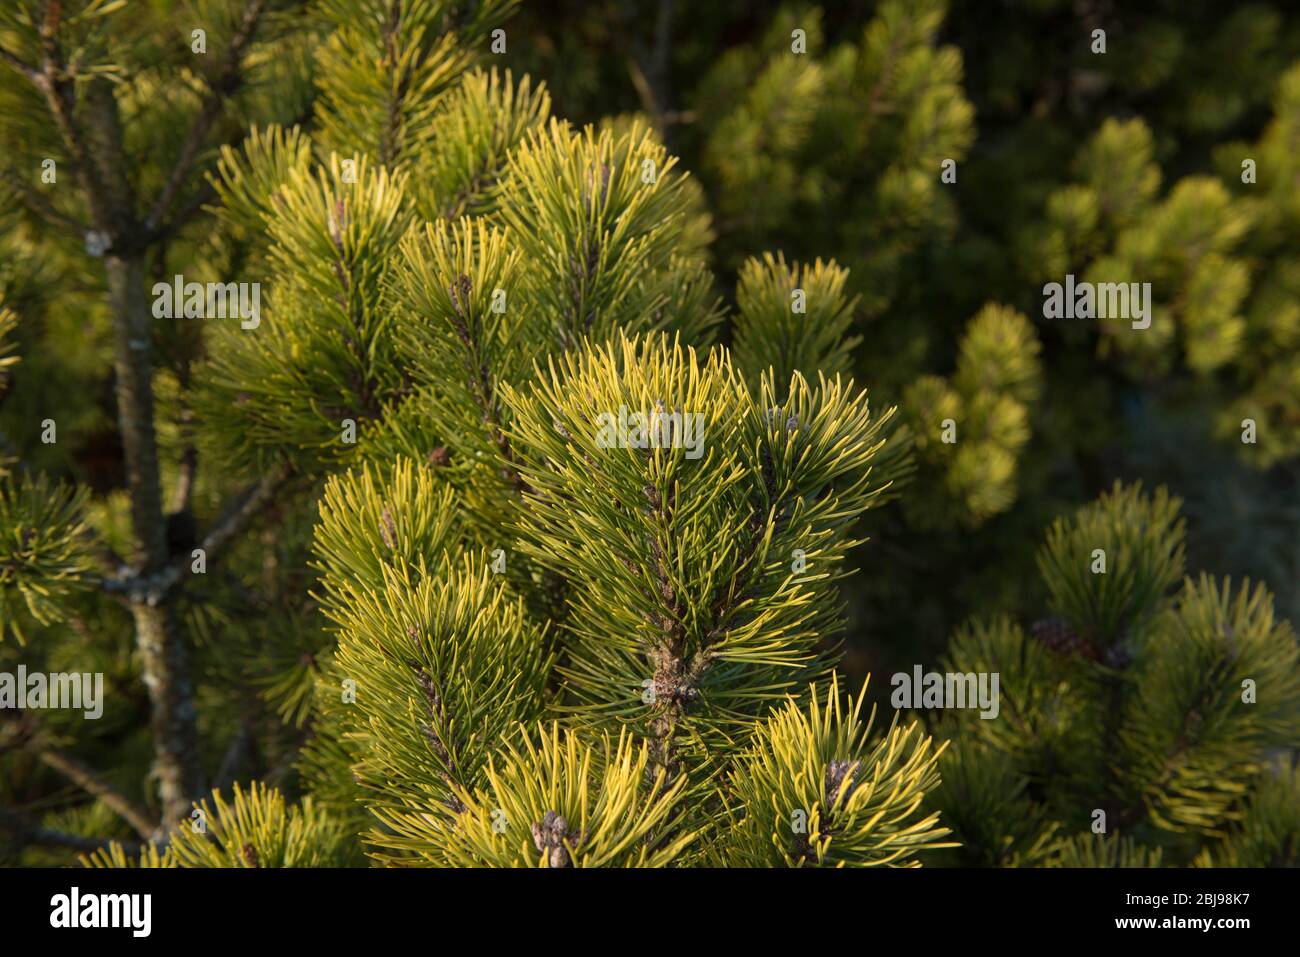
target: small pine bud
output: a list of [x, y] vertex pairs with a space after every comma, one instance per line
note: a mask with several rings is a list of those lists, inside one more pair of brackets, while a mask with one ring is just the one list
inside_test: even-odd
[[584, 206], [589, 213], [593, 210], [593, 207], [603, 205], [609, 187], [611, 172], [611, 168], [608, 164], [602, 163], [587, 172], [587, 188], [584, 192], [583, 199]]
[[549, 866], [553, 868], [569, 867], [571, 862], [565, 842], [575, 849], [581, 846], [585, 841], [587, 836], [585, 831], [581, 833], [569, 830], [568, 822], [563, 816], [552, 810], [548, 810], [540, 821], [531, 824], [530, 829], [536, 849], [547, 853]]
[[458, 316], [463, 318], [468, 314], [470, 296], [472, 291], [472, 282], [467, 275], [461, 274], [453, 285], [448, 287], [453, 306]]
[[347, 227], [347, 215], [345, 203], [340, 199], [336, 203], [328, 223], [331, 239], [338, 253], [343, 253], [343, 240], [342, 235]]
[[832, 760], [825, 770], [825, 793], [827, 808], [834, 806], [847, 779], [851, 783], [856, 774], [859, 765], [859, 761], [837, 760]]

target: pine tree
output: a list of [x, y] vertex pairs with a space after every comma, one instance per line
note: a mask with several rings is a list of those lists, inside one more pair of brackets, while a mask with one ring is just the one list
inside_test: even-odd
[[941, 785], [930, 798], [961, 847], [947, 853], [966, 863], [1000, 866], [1294, 865], [1297, 861], [1296, 776], [1287, 753], [1300, 735], [1300, 646], [1289, 623], [1274, 616], [1272, 595], [1258, 584], [1184, 574], [1184, 525], [1177, 500], [1161, 488], [1152, 495], [1117, 484], [1111, 491], [1050, 528], [1037, 558], [1049, 596], [1043, 617], [1026, 625], [1005, 617], [972, 621], [954, 636], [945, 659], [945, 671], [999, 673], [1003, 711], [1000, 720], [986, 721], [969, 711], [947, 710], [932, 729], [952, 744], [940, 761]]
[[[490, 4], [457, 13], [437, 4], [321, 4], [326, 31], [294, 30], [290, 7], [213, 9], [210, 48], [225, 50], [178, 155], [125, 156], [148, 123], [171, 119], [131, 105], [179, 55], [131, 46], [119, 36], [173, 34], [178, 24], [99, 2], [73, 13], [39, 3], [6, 21], [6, 62], [45, 97], [79, 187], [46, 197], [24, 183], [32, 217], [57, 201], [61, 218], [88, 220], [118, 347], [118, 405], [129, 467], [131, 556], [121, 569], [98, 570], [125, 502], [91, 508], [84, 495], [17, 474], [6, 479], [6, 626], [22, 640], [27, 618], [75, 632], [113, 595], [131, 611], [151, 701], [160, 829], [133, 807], [140, 852], [118, 842], [88, 861], [192, 866], [293, 866], [370, 859], [391, 864], [653, 865], [696, 861], [907, 864], [945, 833], [917, 802], [934, 784], [938, 747], [912, 723], [875, 736], [832, 676], [843, 619], [838, 589], [856, 521], [890, 485], [890, 468], [874, 468], [893, 409], [877, 411], [835, 365], [845, 347], [831, 334], [802, 359], [810, 371], [768, 366], [791, 304], [780, 284], [755, 280], [735, 363], [712, 335], [724, 315], [706, 261], [710, 227], [693, 184], [651, 132], [638, 124], [577, 129], [550, 115], [544, 88], [477, 65], [505, 8]], [[173, 273], [252, 276], [265, 287], [265, 314], [152, 334], [149, 279]], [[235, 569], [258, 549], [235, 538], [269, 512], [282, 528], [249, 587]], [[842, 269], [816, 264], [805, 292], [814, 314], [842, 312]], [[319, 488], [319, 519], [311, 535], [316, 584], [290, 565], [302, 539], [290, 511], [307, 508]], [[179, 518], [239, 479], [250, 482], [198, 535]], [[230, 741], [210, 804], [198, 799], [211, 766], [199, 756], [223, 730]], [[275, 753], [268, 779], [221, 794], [258, 749]], [[308, 795], [289, 804], [278, 786], [295, 760]], [[167, 476], [182, 507], [164, 517], [159, 459], [177, 463]], [[776, 779], [799, 806], [773, 807], [754, 783]], [[155, 429], [153, 404], [165, 397], [182, 412]], [[294, 94], [257, 98], [288, 71]], [[261, 613], [267, 620], [251, 635], [237, 619]], [[299, 68], [313, 58], [314, 100]], [[235, 137], [221, 146], [215, 129], [228, 119]], [[40, 649], [57, 661], [60, 630]], [[310, 732], [296, 759], [292, 727]], [[113, 806], [132, 802], [106, 781]], [[138, 191], [162, 184], [151, 206]], [[229, 688], [241, 708], [215, 702]]]
[[[1024, 536], [1134, 465], [1135, 404], [1162, 424], [1189, 417], [1282, 501], [1296, 462], [1293, 150], [1298, 78], [1286, 32], [1225, 14], [1226, 34], [1260, 54], [1246, 82], [1182, 80], [1187, 44], [1163, 15], [1099, 72], [1077, 47], [1095, 12], [1071, 10], [1067, 90], [1025, 55], [993, 71], [962, 8], [889, 0], [848, 28], [804, 4], [750, 19], [746, 41], [722, 50], [727, 9], [704, 11], [682, 48], [698, 83], [674, 83], [671, 4], [660, 5], [652, 50], [632, 38], [624, 60], [643, 110], [563, 120], [608, 63], [573, 62], [563, 88], [504, 66], [520, 42], [512, 0], [204, 0], [187, 9], [118, 0], [22, 0], [0, 11], [0, 610], [0, 671], [102, 672], [109, 692], [101, 721], [60, 709], [0, 714], [0, 827], [6, 860], [118, 867], [503, 866], [1144, 866], [1295, 863], [1300, 694], [1296, 638], [1265, 586], [1184, 572], [1185, 550], [1214, 553], [1226, 532], [1185, 543], [1177, 499], [1123, 485], [1051, 526], [1034, 575]], [[948, 647], [947, 671], [1001, 675], [1001, 720], [958, 711], [880, 721], [844, 639], [864, 630], [910, 661], [973, 607]], [[1151, 277], [1159, 326], [1043, 329], [1040, 284], [1071, 271], [1093, 281]], [[1122, 95], [1156, 90], [1172, 105], [1131, 120]], [[1027, 96], [1070, 106], [1055, 128], [1017, 102]], [[1033, 6], [1010, 45], [1031, 41], [1050, 2]], [[1171, 156], [1170, 139], [1185, 133], [1205, 156]], [[586, 29], [645, 27], [582, 13]], [[1112, 432], [1124, 427], [1123, 464], [1112, 467]], [[1285, 545], [1293, 503], [1272, 512]]]
[[[538, 70], [561, 73], [577, 44], [607, 50], [607, 58], [571, 73], [560, 98], [568, 111], [615, 112], [639, 103], [705, 184], [706, 199], [717, 217], [719, 271], [724, 287], [739, 277], [739, 263], [769, 246], [801, 261], [831, 257], [852, 270], [848, 295], [859, 297], [849, 332], [864, 337], [851, 366], [925, 443], [912, 498], [873, 518], [874, 540], [894, 558], [915, 557], [918, 574], [896, 561], [892, 576], [866, 581], [853, 618], [883, 634], [913, 632], [933, 578], [954, 582], [951, 601], [918, 630], [941, 634], [971, 611], [1033, 600], [1018, 583], [1033, 581], [1023, 542], [1060, 510], [1075, 507], [1120, 474], [1178, 484], [1190, 515], [1205, 528], [1197, 548], [1218, 570], [1281, 582], [1296, 574], [1292, 397], [1296, 395], [1285, 243], [1296, 217], [1280, 186], [1289, 181], [1284, 77], [1300, 54], [1300, 33], [1285, 4], [1153, 3], [1124, 7], [1037, 1], [999, 6], [879, 3], [859, 17], [839, 5], [784, 4], [771, 15], [720, 2], [665, 31], [658, 20], [619, 24], [636, 38], [624, 44], [600, 17], [565, 18], [560, 48], [527, 44]], [[996, 303], [1030, 318], [1047, 387], [1028, 409], [1028, 442], [981, 442], [982, 456], [943, 441], [942, 420], [983, 429], [997, 393], [980, 398], [976, 421], [928, 412], [945, 395], [931, 377], [951, 377], [968, 319]], [[1126, 279], [1154, 281], [1156, 333], [1085, 322], [1040, 322], [1043, 283], [1086, 274], [1094, 261]], [[1223, 215], [1237, 225], [1231, 248], [1206, 258], [1197, 231]], [[1145, 145], [1103, 132], [1136, 120], [1151, 133]], [[1287, 589], [1276, 598], [1292, 619], [1300, 612]], [[1162, 206], [1183, 180], [1199, 187]], [[1242, 182], [1247, 158], [1254, 162], [1255, 182]], [[642, 73], [634, 93], [619, 76]], [[1130, 249], [1112, 257], [1120, 231]]]

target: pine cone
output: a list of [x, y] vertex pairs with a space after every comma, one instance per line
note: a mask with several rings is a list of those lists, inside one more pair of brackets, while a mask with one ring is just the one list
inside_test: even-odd
[[1064, 619], [1056, 618], [1045, 618], [1033, 623], [1031, 630], [1032, 637], [1057, 654], [1067, 657], [1073, 657], [1095, 662], [1100, 660], [1100, 652], [1093, 642], [1080, 634]]

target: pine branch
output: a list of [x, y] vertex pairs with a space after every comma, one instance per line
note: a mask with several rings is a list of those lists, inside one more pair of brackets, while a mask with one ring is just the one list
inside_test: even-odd
[[[470, 330], [466, 321], [467, 302], [462, 302], [469, 294], [461, 284], [460, 291], [453, 299], [456, 312], [453, 327], [465, 350], [467, 371], [471, 391], [482, 412], [482, 419], [492, 445], [497, 449], [502, 462], [501, 475], [518, 495], [531, 490], [519, 472], [508, 436], [503, 432], [494, 378], [489, 366], [483, 344]], [[460, 277], [458, 281], [468, 285], [468, 277]]]
[[74, 161], [74, 169], [81, 180], [92, 214], [92, 220], [97, 228], [106, 233], [112, 238], [116, 238], [118, 231], [114, 228], [113, 219], [106, 202], [103, 186], [93, 166], [84, 132], [73, 116], [71, 103], [65, 98], [66, 92], [60, 82], [55, 79], [53, 65], [47, 62], [45, 72], [38, 74], [33, 81], [45, 97], [47, 106], [63, 141]]
[[205, 181], [190, 200], [185, 203], [169, 220], [155, 229], [152, 236], [155, 240], [166, 239], [178, 231], [189, 222], [205, 207], [218, 198], [217, 192], [211, 183]]
[[17, 742], [36, 751], [37, 755], [42, 762], [88, 793], [100, 799], [108, 807], [124, 819], [146, 840], [156, 831], [156, 825], [144, 810], [102, 778], [92, 769], [77, 758], [42, 740], [42, 729], [36, 718], [31, 713], [7, 715], [3, 716], [17, 727]]
[[60, 5], [51, 4], [39, 32], [43, 56], [41, 68], [28, 77], [43, 96], [57, 130], [73, 160], [74, 170], [81, 182], [94, 227], [109, 236], [111, 244], [116, 244], [121, 238], [124, 224], [110, 202], [110, 195], [92, 158], [89, 138], [74, 115], [75, 95], [61, 50], [55, 39], [60, 17]]
[[[389, 170], [395, 166], [398, 149], [397, 143], [402, 125], [401, 105], [408, 94], [413, 71], [417, 68], [424, 55], [422, 50], [415, 62], [401, 72], [394, 86], [393, 94], [388, 103], [380, 138], [380, 163]], [[384, 51], [385, 66], [396, 66], [401, 59], [397, 47], [397, 34], [401, 21], [402, 3], [392, 3], [389, 9], [381, 30], [380, 38]]]
[[[292, 475], [291, 466], [282, 464], [228, 502], [198, 546], [203, 549], [207, 561], [213, 561], [243, 532], [257, 515], [271, 503], [276, 494]], [[181, 555], [157, 573], [149, 574], [133, 574], [100, 580], [100, 587], [111, 594], [122, 596], [129, 602], [154, 606], [163, 603], [184, 578], [192, 562], [191, 555]]]
[[270, 504], [278, 491], [290, 478], [292, 470], [288, 464], [281, 464], [227, 505], [203, 539], [202, 546], [209, 559], [220, 555], [231, 542], [245, 530], [254, 517]]
[[10, 51], [3, 47], [0, 47], [0, 62], [6, 63], [13, 69], [23, 75], [31, 82], [35, 83], [38, 76], [38, 71], [32, 66], [28, 64]]
[[173, 168], [144, 222], [146, 232], [155, 233], [175, 198], [190, 175], [194, 163], [213, 124], [221, 113], [223, 105], [243, 83], [242, 69], [244, 56], [263, 12], [263, 0], [248, 0], [216, 78], [209, 84], [209, 92], [193, 121]]
[[[644, 110], [651, 118], [656, 131], [663, 142], [669, 144], [669, 127], [680, 114], [670, 109], [671, 85], [672, 22], [676, 0], [658, 0], [655, 13], [653, 46], [648, 50], [639, 40], [633, 40], [628, 44], [631, 50], [626, 59], [628, 72]], [[633, 35], [630, 20], [638, 16], [633, 4], [629, 4], [626, 10], [619, 8], [617, 12], [629, 36]]]
[[[172, 236], [191, 221], [203, 209], [213, 204], [220, 206], [220, 194], [211, 180], [206, 178], [191, 198], [187, 201], [167, 220], [147, 229], [143, 241], [147, 244], [159, 242]], [[286, 129], [303, 126], [311, 119], [312, 111], [310, 106], [282, 126]], [[247, 137], [248, 131], [242, 127], [222, 145], [222, 153], [228, 147], [232, 149], [237, 148]]]
[[39, 752], [41, 761], [89, 793], [102, 800], [104, 804], [122, 817], [143, 837], [147, 839], [156, 831], [157, 827], [141, 808], [106, 782], [92, 769], [73, 756], [51, 746], [43, 746]]
[[34, 844], [66, 848], [86, 852], [93, 852], [114, 843], [121, 845], [127, 854], [137, 854], [141, 845], [133, 841], [125, 841], [115, 838], [101, 838], [87, 837], [41, 826], [27, 817], [15, 811], [0, 809], [0, 823], [16, 835], [19, 841], [25, 844]]

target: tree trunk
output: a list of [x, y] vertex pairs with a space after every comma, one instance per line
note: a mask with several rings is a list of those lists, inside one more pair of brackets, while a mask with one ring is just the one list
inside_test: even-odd
[[[137, 254], [126, 258], [110, 255], [106, 259], [109, 299], [114, 321], [116, 390], [119, 424], [124, 450], [131, 510], [132, 542], [131, 566], [139, 574], [153, 574], [165, 567], [168, 557], [153, 410], [150, 310], [145, 294], [143, 262]], [[151, 725], [155, 748], [155, 772], [159, 781], [163, 828], [173, 825], [188, 815], [191, 801], [200, 795], [203, 787], [188, 649], [167, 598], [157, 606], [134, 600], [131, 607], [152, 712]]]

